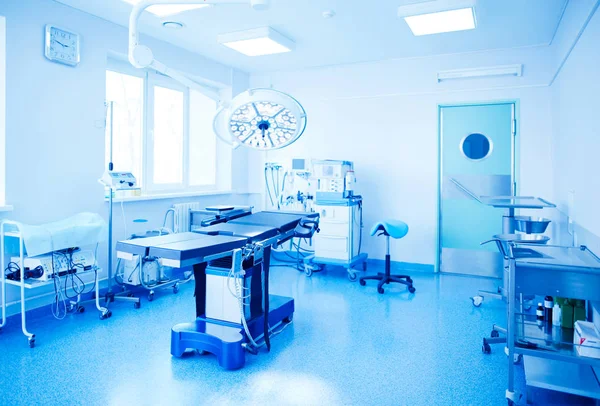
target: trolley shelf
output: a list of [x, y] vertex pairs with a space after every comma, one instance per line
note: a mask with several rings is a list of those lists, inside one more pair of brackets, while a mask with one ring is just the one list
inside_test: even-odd
[[527, 385], [528, 386], [567, 393], [596, 399], [600, 399], [600, 384], [592, 367], [591, 366], [551, 359], [547, 359], [536, 357], [524, 356], [524, 367]]
[[[46, 281], [42, 281], [32, 278], [26, 280], [23, 284], [26, 289], [34, 289], [46, 286], [52, 286], [55, 282], [52, 280]], [[21, 286], [21, 280], [15, 280], [5, 279], [6, 285]], [[87, 275], [94, 272], [94, 268], [83, 272], [78, 272], [77, 275]], [[101, 273], [101, 268], [96, 268], [96, 273]]]

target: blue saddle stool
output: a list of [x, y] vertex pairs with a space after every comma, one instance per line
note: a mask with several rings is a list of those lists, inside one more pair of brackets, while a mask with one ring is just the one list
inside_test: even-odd
[[413, 285], [413, 280], [407, 275], [392, 275], [390, 271], [391, 267], [390, 248], [390, 237], [396, 239], [400, 239], [407, 235], [409, 228], [407, 224], [398, 220], [387, 220], [378, 222], [374, 225], [371, 231], [371, 236], [380, 236], [382, 235], [386, 237], [386, 243], [385, 272], [370, 276], [360, 277], [360, 285], [365, 286], [366, 284], [366, 280], [378, 280], [379, 282], [377, 287], [378, 293], [383, 294], [384, 292], [383, 285], [393, 282], [403, 284], [407, 286], [410, 293], [414, 293], [416, 290]]

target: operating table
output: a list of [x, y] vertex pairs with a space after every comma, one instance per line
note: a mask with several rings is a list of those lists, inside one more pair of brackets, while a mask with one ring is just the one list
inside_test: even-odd
[[294, 311], [294, 298], [269, 294], [269, 272], [271, 248], [276, 247], [295, 237], [310, 238], [318, 229], [318, 213], [260, 212], [241, 216], [238, 210], [229, 218], [226, 211], [220, 213], [211, 224], [191, 232], [117, 242], [117, 257], [130, 260], [135, 256], [156, 258], [162, 265], [176, 268], [193, 267], [195, 283], [196, 318], [193, 322], [174, 325], [172, 329], [171, 342], [171, 354], [180, 358], [188, 348], [215, 354], [221, 366], [227, 369], [242, 368], [245, 362], [245, 350], [255, 353], [263, 345], [270, 351], [270, 337], [276, 326], [291, 322]]

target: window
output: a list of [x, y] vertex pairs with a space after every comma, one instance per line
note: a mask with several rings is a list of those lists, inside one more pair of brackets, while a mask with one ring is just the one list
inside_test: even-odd
[[[217, 106], [216, 102], [200, 92], [186, 88], [168, 77], [151, 72], [137, 71], [123, 66], [114, 70], [111, 65], [106, 74], [106, 97], [113, 107], [112, 144], [114, 171], [130, 171], [136, 176], [144, 194], [158, 194], [188, 192], [217, 189], [217, 155], [219, 151], [212, 126], [212, 122]], [[108, 163], [110, 152], [110, 126], [107, 124], [106, 158]]]

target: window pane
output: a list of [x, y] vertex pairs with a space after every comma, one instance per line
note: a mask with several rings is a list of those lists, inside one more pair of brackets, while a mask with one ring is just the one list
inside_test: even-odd
[[216, 144], [217, 140], [213, 130], [212, 124], [217, 105], [215, 101], [204, 95], [195, 91], [190, 91], [190, 108], [189, 147], [189, 182], [191, 186], [203, 186], [216, 184], [216, 154], [217, 156]]
[[113, 102], [113, 123], [110, 122], [110, 115], [107, 120], [105, 157], [107, 165], [110, 158], [110, 131], [112, 123], [113, 137], [112, 159], [115, 171], [131, 171], [141, 184], [142, 172], [142, 154], [143, 144], [142, 140], [143, 120], [143, 79], [141, 78], [111, 71], [106, 71], [106, 99]]
[[153, 147], [154, 155], [154, 165], [153, 182], [156, 184], [174, 184], [183, 182], [183, 149], [184, 127], [184, 93], [182, 92], [158, 86], [154, 86], [154, 143]]

